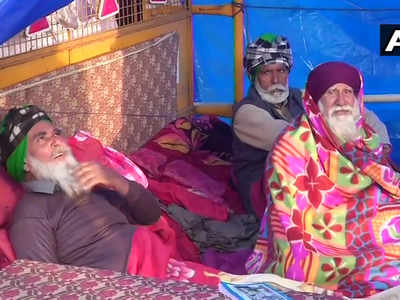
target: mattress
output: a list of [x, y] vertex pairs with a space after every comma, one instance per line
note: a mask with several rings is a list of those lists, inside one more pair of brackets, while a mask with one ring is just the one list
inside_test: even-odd
[[80, 267], [38, 262], [26, 260], [17, 260], [0, 271], [0, 299], [147, 299], [227, 299], [224, 295], [220, 294], [217, 289], [201, 285], [170, 280], [162, 280], [124, 274], [108, 270], [103, 270], [84, 267]]

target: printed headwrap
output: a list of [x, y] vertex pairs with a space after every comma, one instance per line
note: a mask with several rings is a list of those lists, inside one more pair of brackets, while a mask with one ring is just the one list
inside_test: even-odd
[[24, 170], [28, 147], [28, 140], [27, 135], [31, 128], [40, 121], [45, 120], [51, 121], [47, 114], [38, 107], [33, 105], [30, 105], [18, 108], [14, 108], [9, 111], [2, 122], [0, 135], [1, 151], [0, 156], [2, 165], [6, 165], [7, 171], [12, 177], [18, 181], [24, 180], [25, 174]]
[[277, 35], [273, 34], [263, 34], [255, 43], [251, 43], [247, 46], [246, 55], [243, 62], [245, 68], [251, 80], [254, 81], [262, 65], [266, 64], [279, 63], [283, 63], [288, 69], [290, 71], [293, 65], [293, 57], [292, 50], [289, 43], [288, 39], [282, 36]]

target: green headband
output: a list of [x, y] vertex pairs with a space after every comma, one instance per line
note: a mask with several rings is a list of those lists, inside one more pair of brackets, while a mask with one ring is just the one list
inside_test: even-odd
[[9, 174], [17, 181], [23, 181], [25, 178], [25, 166], [28, 150], [28, 134], [32, 127], [39, 122], [43, 120], [51, 121], [47, 114], [38, 107], [33, 105], [28, 105], [23, 107], [11, 109], [7, 114], [2, 122], [0, 131], [1, 159], [1, 163], [5, 165]]
[[271, 43], [273, 43], [275, 40], [276, 42], [276, 40], [278, 36], [275, 34], [269, 33], [267, 33], [265, 34], [260, 37], [262, 40], [267, 41]]
[[28, 149], [28, 136], [26, 136], [23, 140], [17, 147], [12, 154], [11, 154], [6, 163], [8, 173], [16, 180], [20, 182], [24, 180], [26, 175], [25, 168], [26, 160]]
[[250, 79], [253, 83], [255, 81], [262, 67], [262, 65], [260, 65], [256, 67], [254, 72], [251, 76]]

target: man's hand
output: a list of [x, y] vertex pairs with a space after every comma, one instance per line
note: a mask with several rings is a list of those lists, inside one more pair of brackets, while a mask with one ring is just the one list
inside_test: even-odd
[[118, 192], [123, 196], [127, 196], [129, 189], [129, 185], [128, 181], [117, 173], [110, 169], [97, 163], [93, 162], [83, 162], [77, 169], [74, 174], [80, 183], [82, 187], [86, 192], [90, 191], [93, 187], [98, 186], [104, 186], [110, 189], [114, 190]]

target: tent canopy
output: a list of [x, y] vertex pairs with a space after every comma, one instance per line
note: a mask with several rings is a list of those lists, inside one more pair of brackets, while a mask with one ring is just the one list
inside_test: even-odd
[[13, 36], [38, 20], [67, 5], [74, 0], [27, 0], [23, 1], [19, 0], [0, 0], [0, 19], [3, 22], [0, 22], [0, 44], [4, 43]]

